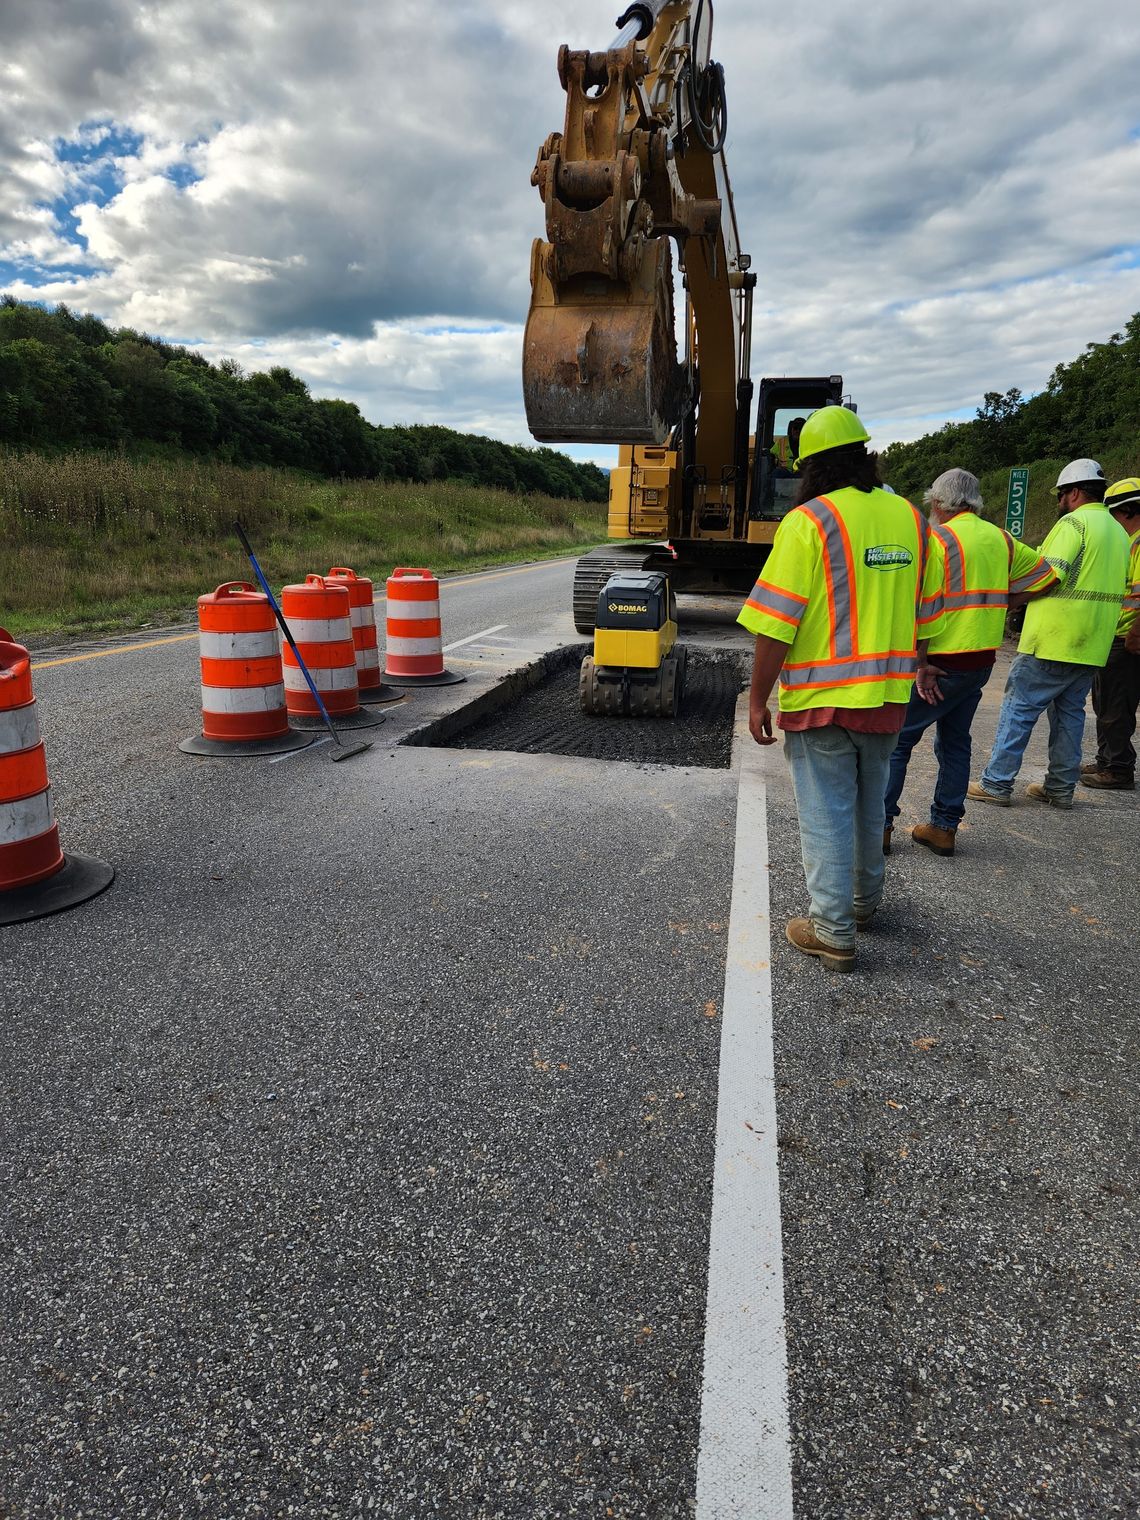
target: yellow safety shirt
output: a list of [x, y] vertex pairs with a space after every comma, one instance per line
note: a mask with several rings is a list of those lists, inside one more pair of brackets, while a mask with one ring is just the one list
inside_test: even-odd
[[1046, 660], [1100, 667], [1106, 662], [1121, 614], [1129, 556], [1129, 538], [1102, 503], [1087, 503], [1059, 520], [1047, 536], [1040, 551], [1057, 573], [1059, 588], [1028, 604], [1018, 650]]
[[1131, 552], [1126, 580], [1126, 592], [1122, 605], [1122, 610], [1115, 634], [1117, 638], [1125, 638], [1140, 615], [1140, 529], [1130, 539]]
[[997, 649], [1002, 644], [1009, 593], [1041, 589], [1056, 582], [1056, 573], [1039, 552], [1019, 542], [1002, 529], [971, 512], [964, 511], [932, 529], [932, 538], [940, 547], [944, 568], [943, 592], [945, 616], [941, 630], [930, 639], [929, 655]]
[[763, 634], [790, 646], [780, 675], [779, 706], [785, 713], [816, 707], [869, 708], [908, 701], [917, 663], [916, 640], [938, 631], [942, 616], [942, 566], [931, 549], [927, 520], [905, 498], [877, 489], [867, 492], [849, 486], [790, 510], [780, 524], [762, 573], [737, 620], [753, 634]]

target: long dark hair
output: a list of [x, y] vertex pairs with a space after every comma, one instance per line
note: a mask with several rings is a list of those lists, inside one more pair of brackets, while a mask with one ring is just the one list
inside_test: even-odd
[[804, 459], [799, 467], [800, 485], [795, 504], [799, 505], [832, 491], [846, 487], [869, 491], [882, 485], [877, 453], [869, 452], [864, 444], [860, 442], [829, 449]]

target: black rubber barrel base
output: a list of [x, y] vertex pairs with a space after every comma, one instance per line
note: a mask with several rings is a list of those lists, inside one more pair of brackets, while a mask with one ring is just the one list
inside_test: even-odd
[[367, 690], [361, 690], [359, 694], [360, 702], [365, 705], [383, 705], [403, 700], [404, 692], [389, 685], [383, 685]]
[[446, 670], [437, 675], [403, 676], [385, 673], [385, 681], [391, 685], [410, 688], [419, 687], [445, 686], [466, 682], [466, 676]]
[[65, 855], [65, 866], [51, 877], [32, 886], [0, 892], [0, 926], [29, 921], [64, 911], [91, 899], [110, 886], [115, 876], [115, 867], [101, 860], [76, 854]]
[[209, 739], [202, 735], [195, 736], [182, 741], [178, 747], [180, 751], [190, 754], [223, 758], [238, 758], [285, 753], [302, 749], [314, 742], [313, 736], [290, 729], [288, 733], [261, 740], [239, 741], [234, 742]]
[[[340, 715], [334, 713], [330, 714], [333, 726], [339, 731], [366, 729], [378, 726], [386, 720], [383, 712], [368, 712], [360, 708], [355, 713]], [[290, 722], [297, 728], [307, 733], [311, 731], [328, 731], [326, 723], [320, 715], [310, 715], [290, 713]]]

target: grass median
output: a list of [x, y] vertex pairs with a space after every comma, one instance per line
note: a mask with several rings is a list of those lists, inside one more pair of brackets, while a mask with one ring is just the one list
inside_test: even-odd
[[228, 580], [248, 580], [250, 569], [231, 527], [236, 517], [245, 525], [270, 583], [277, 586], [343, 564], [380, 582], [398, 565], [429, 568], [439, 573], [570, 554], [606, 539], [606, 503], [559, 500], [443, 481], [425, 484], [315, 480], [295, 472], [270, 468], [241, 468], [202, 460], [134, 460], [116, 455], [0, 453], [0, 623], [18, 638], [46, 634], [74, 635], [155, 626], [193, 618], [196, 597]]

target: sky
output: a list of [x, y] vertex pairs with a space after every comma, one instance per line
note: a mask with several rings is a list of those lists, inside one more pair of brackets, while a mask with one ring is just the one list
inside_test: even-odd
[[[543, 232], [543, 205], [528, 181], [538, 146], [564, 119], [557, 44], [603, 49], [615, 34], [614, 0], [418, 0], [415, 6], [390, 0], [251, 0], [225, 7], [170, 0], [3, 0], [0, 107], [0, 292], [84, 311], [255, 369], [284, 363], [320, 395], [352, 399], [373, 423], [430, 422], [528, 443], [519, 369], [531, 240]], [[1140, 12], [1134, 0], [948, 0], [934, 8], [896, 0], [779, 9], [768, 0], [717, 0], [712, 53], [725, 64], [729, 116], [727, 154], [742, 242], [757, 275], [753, 375], [841, 373], [879, 447], [972, 414], [987, 390], [1039, 391], [1056, 365], [1119, 330], [1140, 305]], [[568, 452], [612, 464], [612, 450], [571, 447]]]

